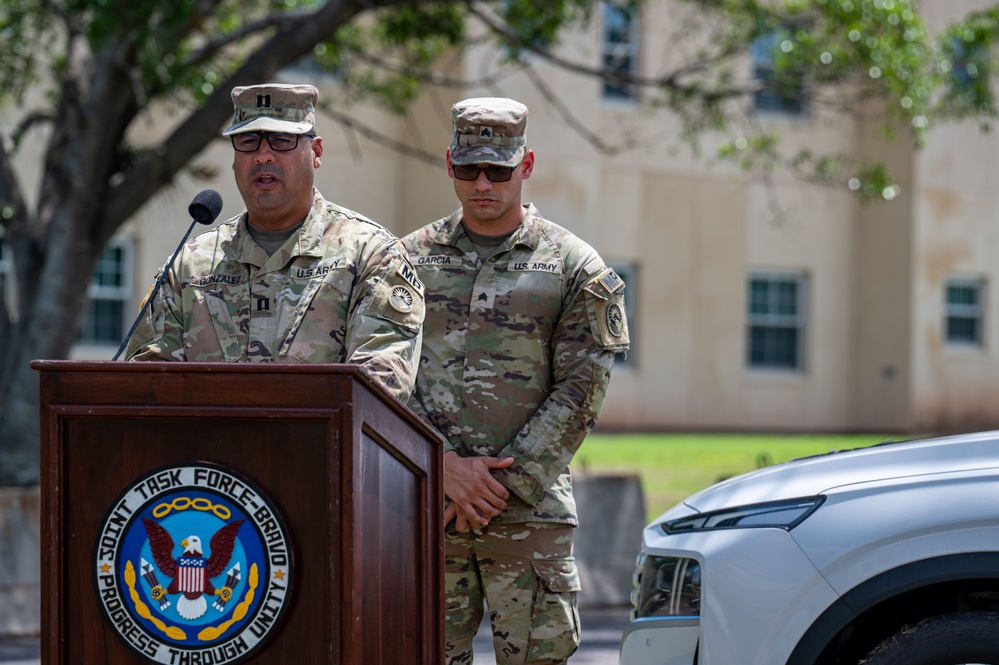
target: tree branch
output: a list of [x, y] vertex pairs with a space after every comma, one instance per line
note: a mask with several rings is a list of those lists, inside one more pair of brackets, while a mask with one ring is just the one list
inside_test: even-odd
[[304, 12], [273, 24], [278, 28], [244, 63], [228, 80], [217, 86], [201, 107], [192, 112], [172, 133], [158, 150], [146, 152], [132, 170], [109, 191], [104, 228], [112, 231], [173, 179], [180, 170], [212, 140], [218, 138], [221, 128], [232, 112], [231, 89], [239, 85], [250, 85], [270, 80], [279, 72], [307, 55], [314, 44], [329, 36], [363, 10], [404, 4], [409, 0], [330, 0], [312, 12]]
[[416, 148], [390, 138], [377, 130], [360, 122], [349, 115], [335, 110], [330, 104], [322, 105], [323, 112], [331, 117], [340, 125], [396, 152], [431, 165], [440, 167], [443, 163], [442, 154], [434, 154], [422, 149]]

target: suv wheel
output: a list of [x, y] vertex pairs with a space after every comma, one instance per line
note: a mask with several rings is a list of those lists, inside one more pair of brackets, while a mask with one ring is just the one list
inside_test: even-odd
[[870, 653], [866, 659], [861, 661], [861, 665], [999, 665], [999, 613], [972, 612], [945, 615], [928, 618], [912, 627], [906, 627], [890, 637]]

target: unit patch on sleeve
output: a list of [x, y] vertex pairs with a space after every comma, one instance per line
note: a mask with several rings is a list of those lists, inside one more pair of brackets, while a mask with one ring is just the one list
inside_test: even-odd
[[290, 538], [281, 515], [263, 493], [246, 479], [221, 466], [199, 462], [161, 468], [136, 480], [109, 509], [95, 546], [94, 581], [102, 613], [124, 644], [155, 664], [204, 663], [227, 665], [248, 659], [273, 636], [289, 603], [294, 576]]
[[399, 312], [406, 313], [412, 311], [415, 300], [413, 293], [405, 286], [400, 285], [393, 287], [389, 300], [391, 306]]
[[614, 337], [620, 337], [623, 333], [625, 329], [625, 323], [624, 314], [619, 304], [613, 303], [607, 307], [607, 323], [608, 329]]

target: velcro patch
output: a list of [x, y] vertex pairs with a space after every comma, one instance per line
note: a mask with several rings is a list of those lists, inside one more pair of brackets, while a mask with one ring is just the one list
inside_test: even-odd
[[562, 272], [562, 262], [527, 261], [529, 262], [516, 262], [509, 264], [509, 270], [519, 272], [543, 272], [555, 274]]
[[407, 313], [412, 311], [416, 299], [413, 294], [406, 286], [398, 285], [393, 288], [389, 300], [390, 305], [399, 312]]
[[410, 256], [410, 262], [415, 266], [423, 266], [450, 265], [459, 264], [463, 261], [462, 257], [445, 254], [421, 256]]
[[397, 272], [401, 277], [415, 289], [418, 294], [423, 295], [424, 293], [424, 286], [420, 279], [418, 278], [414, 269], [408, 262], [404, 262], [399, 267]]
[[596, 278], [607, 291], [608, 293], [613, 294], [625, 288], [625, 282], [610, 268], [608, 268]]

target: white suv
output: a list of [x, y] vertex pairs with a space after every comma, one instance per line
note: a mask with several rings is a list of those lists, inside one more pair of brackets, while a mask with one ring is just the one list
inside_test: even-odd
[[999, 664], [999, 431], [895, 443], [801, 459], [755, 471], [712, 486], [666, 512], [645, 528], [635, 579], [632, 619], [621, 638], [620, 665], [883, 665], [891, 663], [915, 665]]

